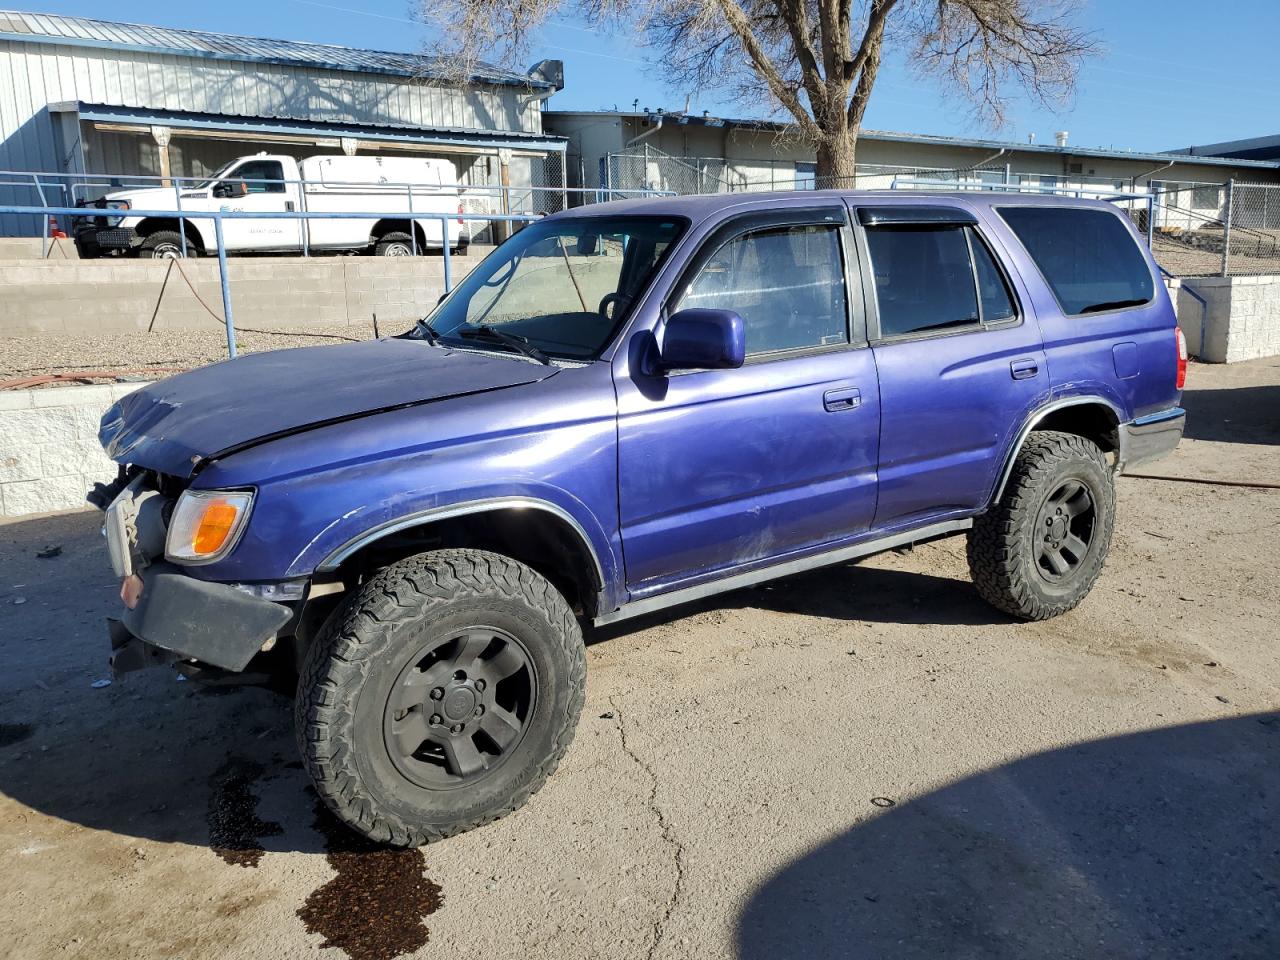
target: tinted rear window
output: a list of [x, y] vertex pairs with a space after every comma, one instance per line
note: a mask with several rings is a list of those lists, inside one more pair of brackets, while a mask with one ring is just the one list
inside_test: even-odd
[[1133, 237], [1116, 214], [1103, 210], [1044, 207], [1010, 207], [1000, 209], [999, 213], [1026, 248], [1045, 278], [1066, 314], [1074, 315], [1145, 304], [1154, 296], [1154, 282], [1149, 268]]

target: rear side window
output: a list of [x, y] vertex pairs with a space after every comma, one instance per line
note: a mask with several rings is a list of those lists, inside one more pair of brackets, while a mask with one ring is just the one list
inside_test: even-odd
[[1133, 237], [1116, 214], [1103, 210], [1045, 207], [1011, 207], [1000, 209], [999, 213], [1025, 247], [1052, 290], [1065, 314], [1078, 315], [1146, 304], [1154, 297], [1154, 281], [1147, 263]]
[[848, 343], [846, 297], [838, 227], [812, 225], [767, 229], [745, 234], [721, 246], [702, 267], [679, 301], [678, 308], [712, 308], [736, 311], [744, 321], [747, 356]]
[[1003, 277], [984, 241], [971, 227], [954, 224], [937, 225], [885, 225], [868, 227], [866, 233], [875, 285], [881, 339], [923, 333], [1007, 320], [1016, 316], [1013, 301]]

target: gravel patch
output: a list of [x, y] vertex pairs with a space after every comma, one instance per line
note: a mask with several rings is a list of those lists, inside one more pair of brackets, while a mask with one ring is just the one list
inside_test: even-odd
[[[0, 354], [0, 380], [84, 370], [118, 370], [132, 373], [153, 368], [192, 368], [227, 359], [226, 334], [220, 329], [111, 334], [107, 337], [50, 335], [5, 339]], [[308, 331], [237, 331], [237, 345], [239, 353], [246, 353], [365, 340], [374, 337], [372, 322], [314, 324]], [[389, 328], [384, 324], [379, 326], [382, 334], [399, 333], [403, 323]]]

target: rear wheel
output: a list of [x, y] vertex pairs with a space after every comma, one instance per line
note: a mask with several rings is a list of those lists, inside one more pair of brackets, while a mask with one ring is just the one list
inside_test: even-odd
[[[175, 231], [157, 231], [147, 236], [143, 241], [139, 249], [139, 256], [148, 259], [175, 259], [184, 257], [181, 235]], [[194, 256], [197, 252], [194, 245], [189, 243], [187, 247], [188, 255]]]
[[1033, 432], [1018, 455], [1001, 502], [976, 520], [968, 539], [968, 560], [972, 578], [981, 596], [994, 606], [1020, 619], [1039, 620], [1054, 617], [1078, 605], [1096, 582], [1108, 552], [1114, 521], [1115, 506], [1114, 481], [1101, 450], [1092, 442], [1077, 435], [1051, 431]]
[[414, 255], [412, 238], [407, 233], [394, 232], [385, 234], [378, 240], [375, 249], [378, 256], [405, 257]]
[[415, 846], [479, 826], [518, 808], [539, 788], [561, 759], [574, 733], [585, 690], [585, 655], [580, 629], [565, 599], [537, 572], [504, 556], [475, 550], [445, 550], [418, 555], [388, 566], [353, 593], [312, 646], [301, 673], [296, 710], [300, 750], [318, 792], [332, 811], [353, 829], [371, 838], [401, 846]]

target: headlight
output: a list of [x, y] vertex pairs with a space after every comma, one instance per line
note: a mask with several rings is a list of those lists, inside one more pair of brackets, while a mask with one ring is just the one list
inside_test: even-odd
[[221, 558], [231, 551], [244, 529], [255, 496], [251, 492], [197, 491], [187, 490], [180, 496], [169, 523], [166, 545], [166, 557], [176, 562], [189, 564], [211, 562]]

